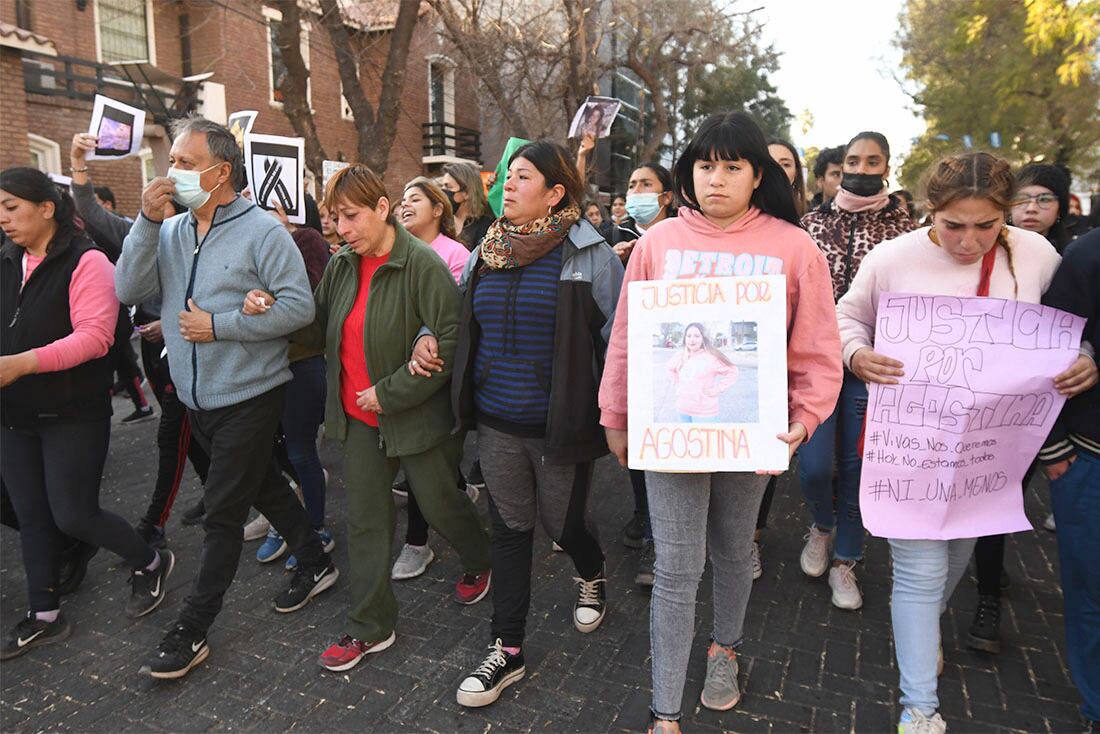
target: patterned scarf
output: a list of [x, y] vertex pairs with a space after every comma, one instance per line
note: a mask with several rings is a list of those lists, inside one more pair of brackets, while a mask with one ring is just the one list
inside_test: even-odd
[[513, 225], [504, 217], [497, 219], [488, 229], [480, 244], [482, 258], [484, 262], [479, 272], [483, 275], [490, 270], [502, 270], [522, 267], [540, 258], [559, 244], [567, 235], [570, 228], [580, 219], [581, 213], [577, 205], [571, 204], [562, 210], [520, 226]]

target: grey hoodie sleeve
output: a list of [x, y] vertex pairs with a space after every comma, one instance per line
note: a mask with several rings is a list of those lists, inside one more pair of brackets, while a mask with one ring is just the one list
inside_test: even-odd
[[607, 348], [614, 323], [614, 316], [623, 282], [625, 270], [620, 258], [614, 252], [608, 244], [595, 245], [607, 251], [603, 266], [593, 274], [592, 287], [592, 294], [597, 306], [606, 319], [601, 331], [603, 341], [600, 351], [601, 361]]
[[275, 302], [261, 318], [245, 315], [240, 308], [211, 315], [215, 339], [221, 341], [258, 342], [284, 337], [311, 324], [315, 315], [315, 305], [304, 262], [300, 252], [287, 230], [280, 226], [271, 229], [260, 244], [256, 260], [262, 288], [275, 296]]
[[129, 220], [102, 207], [96, 199], [93, 185], [90, 181], [84, 184], [71, 184], [70, 186], [77, 212], [86, 225], [98, 245], [106, 249], [109, 259], [116, 262], [120, 256], [124, 241], [133, 225]]
[[133, 305], [151, 300], [160, 295], [160, 283], [157, 256], [162, 223], [151, 221], [141, 214], [125, 238], [120, 256], [115, 266], [115, 285], [117, 297], [122, 304]]

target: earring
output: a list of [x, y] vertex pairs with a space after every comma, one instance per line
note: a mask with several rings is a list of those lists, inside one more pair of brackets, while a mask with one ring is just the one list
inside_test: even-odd
[[928, 235], [930, 239], [935, 245], [940, 246], [940, 242], [934, 225], [932, 225], [929, 230]]
[[553, 208], [552, 206], [548, 206], [548, 210], [547, 217], [549, 217], [553, 215]]

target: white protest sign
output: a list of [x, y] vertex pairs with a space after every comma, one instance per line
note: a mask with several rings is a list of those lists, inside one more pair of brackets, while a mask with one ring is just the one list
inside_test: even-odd
[[245, 110], [232, 113], [228, 117], [226, 126], [235, 137], [239, 146], [244, 149], [244, 137], [250, 133], [258, 115], [258, 111], [252, 110]]
[[788, 430], [785, 275], [753, 276], [630, 282], [628, 286], [629, 311], [628, 350], [628, 463], [631, 469], [676, 472], [783, 470], [788, 468], [788, 446], [775, 436]]
[[274, 210], [276, 202], [282, 207], [290, 222], [297, 224], [305, 224], [303, 168], [304, 156], [304, 139], [276, 136], [249, 134], [245, 136], [244, 154], [247, 182], [252, 194], [254, 203], [267, 210]]
[[95, 136], [97, 139], [96, 148], [87, 155], [87, 160], [117, 160], [138, 153], [144, 136], [145, 111], [97, 94], [94, 99], [92, 118], [89, 125], [88, 134]]
[[322, 168], [322, 190], [327, 189], [328, 182], [333, 175], [338, 171], [348, 167], [350, 163], [342, 161], [324, 160]]

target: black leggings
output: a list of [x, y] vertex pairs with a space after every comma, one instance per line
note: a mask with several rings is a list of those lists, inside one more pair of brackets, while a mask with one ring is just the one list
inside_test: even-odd
[[[980, 595], [1000, 596], [1000, 583], [1003, 566], [1005, 543], [1005, 534], [981, 537], [976, 542], [974, 553], [978, 591]], [[1025, 493], [1028, 485], [1035, 471], [1037, 464], [1033, 462], [1026, 472], [1022, 481], [1022, 487]]]
[[110, 418], [103, 418], [92, 422], [61, 424], [45, 424], [27, 428], [0, 428], [0, 452], [3, 456], [0, 472], [18, 516], [30, 607], [33, 612], [59, 609], [58, 583], [61, 555], [65, 542], [62, 534], [114, 552], [133, 568], [143, 568], [154, 560], [154, 552], [124, 519], [99, 507], [99, 488], [109, 443]]

